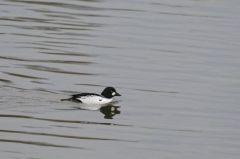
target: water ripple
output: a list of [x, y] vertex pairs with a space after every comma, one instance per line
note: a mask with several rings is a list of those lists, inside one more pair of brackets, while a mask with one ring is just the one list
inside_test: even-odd
[[68, 123], [74, 123], [83, 124], [100, 125], [104, 125], [119, 126], [132, 127], [132, 125], [121, 124], [117, 124], [108, 122], [98, 122], [86, 121], [70, 120], [54, 119], [44, 118], [32, 117], [34, 116], [21, 115], [5, 114], [0, 114], [0, 118], [14, 118], [27, 119], [31, 119], [45, 121], [53, 122]]
[[40, 60], [28, 59], [21, 58], [6, 56], [0, 56], [0, 59], [10, 60], [19, 61], [28, 62], [43, 63], [56, 63], [71, 64], [92, 64], [93, 62], [82, 61], [78, 61], [64, 60], [42, 60], [38, 59]]
[[4, 139], [0, 139], [0, 142], [14, 143], [21, 144], [33, 145], [37, 146], [52, 147], [65, 148], [80, 149], [86, 149], [86, 148], [71, 146], [61, 145], [53, 144], [45, 142], [40, 142], [30, 141], [18, 140]]
[[10, 130], [6, 130], [0, 129], [0, 132], [7, 133], [11, 133], [22, 134], [31, 135], [44, 136], [53, 137], [68, 138], [73, 139], [88, 140], [97, 140], [112, 141], [116, 141], [131, 142], [135, 142], [137, 141], [125, 140], [121, 139], [107, 138], [90, 137], [75, 136], [69, 135], [62, 135], [58, 134], [44, 133], [34, 132], [22, 131]]
[[[8, 0], [6, 1], [15, 2], [21, 3], [32, 4], [40, 5], [51, 6], [65, 8], [65, 9], [67, 8], [79, 10], [101, 10], [101, 8], [93, 7], [84, 5], [76, 4], [77, 3], [73, 4], [68, 3], [54, 2], [38, 1], [22, 0]], [[92, 0], [89, 2], [96, 2], [98, 1], [94, 1]]]
[[47, 78], [36, 77], [34, 76], [26, 75], [14, 73], [6, 72], [1, 72], [12, 76], [14, 76], [23, 78], [34, 79], [43, 80], [47, 80]]
[[58, 73], [65, 74], [80, 75], [88, 75], [86, 76], [93, 75], [98, 75], [100, 74], [90, 73], [76, 72], [70, 71], [66, 71], [59, 68], [49, 67], [38, 65], [20, 65], [18, 66], [22, 66], [29, 69], [34, 70], [48, 72]]
[[0, 82], [8, 83], [12, 83], [13, 82], [7, 79], [2, 79], [1, 77]]

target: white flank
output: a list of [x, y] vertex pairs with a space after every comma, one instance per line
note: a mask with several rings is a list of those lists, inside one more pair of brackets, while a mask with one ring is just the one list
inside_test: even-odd
[[110, 99], [98, 96], [92, 95], [88, 95], [90, 96], [85, 96], [78, 98], [77, 99], [81, 101], [83, 102], [81, 103], [88, 104], [96, 104], [101, 105], [106, 104], [112, 102], [113, 99]]

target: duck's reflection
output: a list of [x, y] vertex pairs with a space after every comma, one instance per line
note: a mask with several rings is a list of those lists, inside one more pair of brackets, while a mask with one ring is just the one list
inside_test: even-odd
[[114, 116], [121, 113], [120, 112], [118, 109], [120, 106], [108, 105], [100, 108], [100, 112], [104, 114], [105, 115], [104, 118], [107, 119], [113, 119], [113, 115]]
[[76, 107], [75, 108], [83, 110], [99, 111], [104, 115], [105, 120], [106, 119], [113, 119], [113, 115], [114, 116], [121, 113], [119, 109], [117, 109], [121, 107], [120, 106], [116, 106], [112, 104], [104, 105], [105, 106], [97, 105], [87, 105], [81, 104], [80, 106]]

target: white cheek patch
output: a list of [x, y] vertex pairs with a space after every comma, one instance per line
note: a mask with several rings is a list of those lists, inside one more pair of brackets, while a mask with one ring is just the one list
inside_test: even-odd
[[117, 93], [114, 92], [112, 92], [112, 96], [113, 96]]

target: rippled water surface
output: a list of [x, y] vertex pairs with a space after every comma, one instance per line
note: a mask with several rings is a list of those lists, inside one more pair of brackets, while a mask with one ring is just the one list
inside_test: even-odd
[[[124, 0], [120, 1], [112, 0], [44, 0], [0, 0], [0, 158], [9, 159], [37, 159], [116, 158], [186, 159], [238, 159], [240, 155], [240, 109], [239, 105], [240, 89], [240, 1], [236, 0]], [[122, 96], [116, 99], [117, 103], [101, 108], [93, 108], [86, 110], [79, 109], [79, 103], [63, 102], [59, 100], [77, 92], [92, 92], [99, 93], [107, 86], [114, 86]]]

